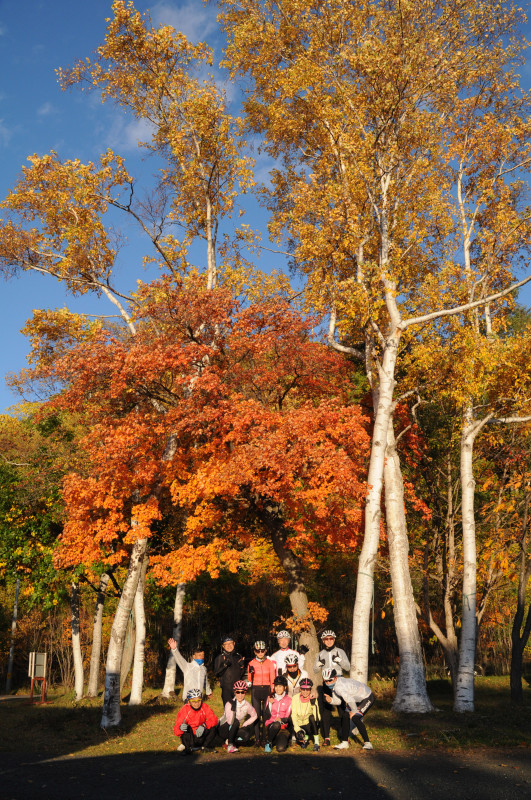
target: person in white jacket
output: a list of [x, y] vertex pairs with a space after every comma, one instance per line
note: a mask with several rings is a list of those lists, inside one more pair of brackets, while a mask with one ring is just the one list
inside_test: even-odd
[[[338, 675], [342, 675], [343, 670], [348, 673], [350, 669], [350, 662], [344, 650], [336, 646], [336, 635], [334, 631], [330, 629], [326, 629], [321, 634], [322, 648], [316, 657], [313, 667], [315, 673], [321, 673], [323, 669], [335, 669]], [[323, 745], [326, 747], [330, 745], [330, 729], [333, 706], [327, 702], [323, 695], [323, 686], [318, 686], [317, 690], [321, 720], [321, 730], [323, 738]]]
[[369, 739], [364, 722], [364, 716], [374, 703], [374, 696], [370, 688], [365, 684], [354, 679], [338, 677], [335, 669], [325, 668], [322, 674], [325, 686], [324, 691], [325, 700], [331, 705], [340, 706], [341, 712], [340, 743], [333, 749], [345, 749], [349, 747], [349, 734], [361, 733], [364, 743], [363, 748], [372, 751], [373, 747]]
[[174, 639], [170, 638], [168, 642], [172, 654], [177, 664], [183, 673], [183, 686], [182, 699], [186, 701], [189, 691], [198, 689], [205, 694], [207, 698], [211, 696], [212, 692], [208, 679], [207, 671], [204, 662], [205, 653], [203, 649], [199, 647], [193, 651], [191, 662], [186, 661], [180, 652]]

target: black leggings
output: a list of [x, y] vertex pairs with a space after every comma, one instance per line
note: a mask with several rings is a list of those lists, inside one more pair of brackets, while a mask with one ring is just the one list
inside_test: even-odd
[[201, 737], [197, 737], [190, 728], [186, 731], [182, 733], [181, 740], [187, 750], [190, 750], [194, 747], [212, 747], [219, 726], [215, 726], [206, 730]]
[[228, 721], [219, 726], [218, 733], [223, 741], [227, 740], [229, 745], [242, 744], [248, 743], [251, 737], [251, 725], [240, 727], [240, 723], [238, 720], [234, 720], [230, 727]]
[[[318, 725], [313, 714], [309, 716], [309, 720], [307, 724], [301, 726], [301, 730], [305, 733], [310, 737], [315, 737], [318, 733]], [[297, 733], [297, 738], [300, 738], [300, 730]]]
[[264, 714], [267, 702], [271, 692], [271, 689], [269, 685], [258, 685], [252, 687], [251, 696], [251, 703], [257, 714], [257, 719], [255, 723], [255, 737], [257, 744], [261, 738], [261, 723], [263, 723]]
[[368, 742], [369, 738], [367, 732], [364, 722], [364, 715], [367, 713], [374, 703], [375, 698], [371, 691], [371, 694], [364, 700], [358, 704], [358, 711], [353, 715], [350, 726], [350, 729], [357, 728], [362, 737], [364, 742]]
[[266, 726], [267, 735], [267, 739], [270, 744], [275, 745], [278, 752], [282, 752], [286, 750], [289, 743], [290, 735], [287, 728], [281, 728], [281, 723], [277, 721]]
[[[319, 686], [317, 690], [318, 692], [318, 701], [321, 718], [321, 728], [323, 738], [328, 739], [330, 736], [330, 731], [332, 710], [337, 707], [341, 724], [340, 728], [341, 736], [345, 734], [341, 741], [346, 741], [348, 738], [348, 725], [349, 717], [345, 710], [345, 702], [341, 701], [341, 705], [335, 706], [327, 702], [324, 698], [325, 691], [328, 687]], [[344, 718], [346, 713], [346, 722]]]

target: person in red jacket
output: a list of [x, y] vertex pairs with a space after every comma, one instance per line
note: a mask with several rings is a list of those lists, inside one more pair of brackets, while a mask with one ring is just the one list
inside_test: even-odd
[[290, 738], [290, 733], [289, 728], [292, 699], [288, 694], [287, 689], [287, 681], [284, 676], [280, 675], [274, 679], [274, 690], [267, 703], [264, 717], [267, 736], [267, 740], [264, 750], [267, 753], [271, 753], [273, 744], [275, 745], [278, 753], [286, 750], [288, 746]]
[[202, 748], [212, 748], [216, 734], [218, 723], [218, 718], [211, 708], [202, 701], [202, 695], [200, 690], [195, 689], [188, 692], [186, 704], [179, 710], [174, 727], [174, 734], [181, 737], [181, 744], [177, 747], [178, 751], [187, 754]]
[[267, 701], [273, 689], [274, 680], [276, 675], [276, 665], [270, 658], [266, 657], [266, 645], [264, 641], [257, 641], [254, 645], [255, 658], [249, 663], [247, 671], [248, 681], [251, 687], [251, 704], [257, 713], [257, 717], [255, 725], [255, 744], [262, 747], [264, 743], [263, 735], [261, 735], [261, 725], [263, 718]]

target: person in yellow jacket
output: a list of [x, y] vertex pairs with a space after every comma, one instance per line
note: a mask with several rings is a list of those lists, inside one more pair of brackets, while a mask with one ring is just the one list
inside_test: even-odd
[[320, 751], [319, 735], [320, 715], [318, 702], [316, 698], [311, 697], [313, 685], [312, 679], [307, 678], [303, 678], [299, 685], [300, 689], [299, 693], [293, 696], [291, 708], [291, 718], [296, 739], [300, 746], [304, 749], [308, 746], [311, 737], [314, 743], [313, 748], [314, 751]]

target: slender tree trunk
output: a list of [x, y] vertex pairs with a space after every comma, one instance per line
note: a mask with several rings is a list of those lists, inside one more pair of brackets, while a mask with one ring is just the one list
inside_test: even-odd
[[287, 576], [291, 609], [294, 617], [307, 620], [307, 630], [302, 632], [299, 637], [300, 643], [308, 648], [307, 663], [312, 665], [320, 649], [314, 624], [309, 615], [308, 602], [304, 580], [304, 569], [301, 561], [288, 546], [286, 533], [284, 529], [282, 520], [277, 509], [268, 507], [263, 515], [270, 533], [275, 552]]
[[96, 600], [96, 606], [94, 615], [92, 645], [90, 667], [87, 694], [88, 697], [96, 697], [98, 693], [98, 687], [102, 638], [102, 626], [104, 605], [109, 577], [109, 573], [105, 572], [100, 576], [100, 582]]
[[134, 603], [133, 601], [133, 607], [130, 613], [122, 652], [120, 675], [120, 695], [124, 694], [123, 693], [124, 686], [127, 680], [133, 664], [135, 645], [135, 626]]
[[128, 572], [113, 623], [107, 656], [104, 700], [102, 714], [101, 727], [106, 728], [119, 725], [121, 720], [120, 705], [120, 677], [122, 654], [129, 619], [138, 583], [142, 570], [143, 563], [147, 553], [148, 541], [145, 537], [136, 540], [132, 552]]
[[379, 383], [368, 476], [367, 481], [369, 487], [366, 502], [364, 539], [358, 567], [356, 593], [353, 616], [353, 633], [351, 657], [351, 677], [367, 683], [368, 671], [370, 617], [373, 594], [374, 570], [377, 560], [380, 538], [381, 502], [385, 457], [387, 445], [387, 433], [393, 409], [394, 373], [396, 362], [399, 335], [387, 338], [381, 367], [379, 369]]
[[80, 639], [80, 620], [79, 597], [79, 588], [77, 582], [71, 582], [71, 589], [70, 601], [71, 609], [71, 618], [72, 644], [75, 684], [75, 696], [76, 700], [81, 700], [83, 696], [84, 681], [83, 662]]
[[[531, 632], [531, 602], [526, 612], [526, 591], [531, 575], [531, 558], [529, 558], [527, 545], [528, 537], [527, 531], [528, 525], [528, 512], [530, 499], [528, 495], [525, 503], [522, 535], [520, 543], [520, 562], [517, 598], [517, 606], [511, 633], [512, 646], [510, 670], [510, 682], [511, 700], [518, 705], [523, 705], [522, 672], [523, 653]], [[522, 627], [525, 616], [525, 622], [523, 632]]]
[[[172, 637], [177, 643], [179, 647], [182, 631], [183, 606], [186, 588], [186, 583], [181, 583], [176, 586], [176, 591], [174, 609], [174, 624], [172, 633]], [[176, 662], [174, 657], [170, 654], [167, 661], [164, 684], [161, 697], [168, 698], [175, 688], [176, 678]]]
[[459, 712], [474, 711], [474, 672], [476, 645], [476, 567], [475, 515], [474, 510], [475, 484], [473, 469], [473, 451], [475, 437], [479, 429], [478, 424], [474, 422], [472, 406], [466, 408], [461, 441], [461, 477], [463, 556], [462, 615], [458, 673], [455, 693], [454, 710]]
[[143, 565], [141, 575], [138, 582], [134, 603], [135, 627], [135, 640], [134, 659], [131, 694], [130, 696], [129, 705], [140, 705], [142, 702], [142, 695], [145, 651], [146, 623], [144, 602], [145, 580], [149, 557], [146, 555]]
[[415, 713], [432, 711], [433, 707], [427, 693], [424, 664], [414, 598], [409, 569], [409, 545], [404, 503], [403, 481], [400, 464], [395, 442], [393, 419], [391, 418], [388, 429], [387, 440], [387, 455], [384, 469], [386, 518], [393, 597], [395, 627], [399, 651], [399, 670], [396, 694], [392, 709], [398, 712]]
[[11, 628], [11, 637], [8, 661], [6, 684], [6, 694], [10, 693], [12, 689], [12, 682], [14, 659], [16, 630], [17, 626], [19, 593], [20, 587], [20, 577], [17, 576]]

